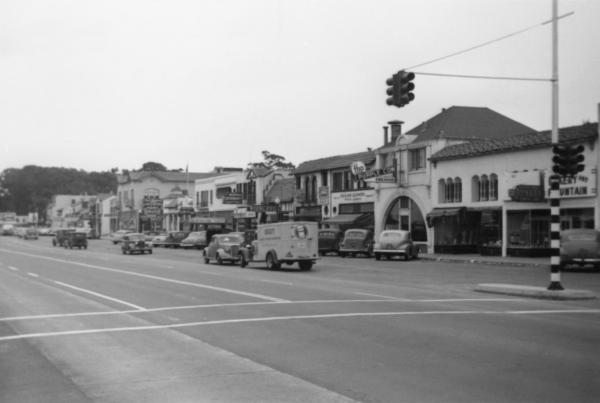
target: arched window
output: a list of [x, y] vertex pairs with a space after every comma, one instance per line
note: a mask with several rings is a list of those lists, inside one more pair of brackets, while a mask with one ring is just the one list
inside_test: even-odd
[[312, 201], [317, 201], [317, 180], [316, 176], [313, 176], [312, 181], [311, 196], [312, 194]]
[[445, 179], [440, 179], [438, 182], [438, 203], [445, 203], [446, 201], [446, 186]]
[[305, 187], [305, 199], [307, 202], [311, 200], [311, 191], [310, 193], [311, 187], [311, 182], [309, 177], [306, 177], [305, 180], [304, 189]]
[[476, 175], [472, 177], [471, 182], [471, 200], [472, 202], [476, 202], [480, 201], [480, 180], [479, 176]]
[[480, 195], [479, 197], [479, 201], [488, 201], [489, 199], [489, 183], [488, 176], [486, 175], [482, 175], [479, 184], [479, 191]]
[[457, 177], [455, 178], [454, 179], [454, 202], [462, 202], [462, 182], [461, 178]]
[[489, 199], [490, 201], [494, 200], [498, 200], [498, 178], [496, 174], [492, 174], [490, 175], [489, 186]]
[[449, 179], [446, 179], [446, 203], [452, 203], [454, 200], [454, 188], [453, 181], [451, 178], [447, 178]]

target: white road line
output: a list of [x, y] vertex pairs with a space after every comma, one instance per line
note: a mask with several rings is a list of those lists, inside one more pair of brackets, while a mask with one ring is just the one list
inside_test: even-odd
[[240, 295], [263, 299], [276, 302], [290, 302], [290, 301], [278, 298], [258, 294], [250, 293], [224, 288], [211, 286], [166, 278], [121, 270], [109, 268], [60, 259], [37, 255], [26, 253], [18, 252], [10, 250], [0, 249], [2, 251], [9, 253], [17, 254], [65, 263], [91, 268], [108, 271], [151, 279], [180, 284], [230, 293]]
[[260, 281], [275, 283], [282, 284], [293, 285], [293, 283], [277, 281], [269, 280], [262, 280]]
[[19, 271], [19, 269], [11, 266], [8, 266], [8, 268], [15, 271]]
[[407, 299], [399, 298], [395, 297], [385, 296], [375, 294], [371, 294], [365, 293], [355, 292], [355, 294], [370, 296], [385, 298], [393, 300], [410, 301]]
[[144, 308], [127, 302], [101, 294], [84, 289], [63, 283], [61, 282], [55, 281], [55, 283], [60, 285], [81, 291], [87, 293], [119, 303], [135, 308], [139, 310], [145, 311], [146, 309]]
[[0, 337], [0, 342], [11, 340], [59, 336], [91, 334], [117, 332], [167, 329], [208, 325], [230, 324], [260, 322], [265, 322], [287, 320], [314, 319], [335, 318], [389, 316], [415, 316], [438, 315], [492, 315], [517, 314], [578, 313], [586, 313], [599, 314], [600, 310], [568, 310], [560, 311], [554, 310], [552, 311], [441, 311], [409, 312], [385, 312], [363, 313], [330, 314], [314, 315], [305, 315], [277, 317], [237, 319], [211, 321], [165, 325], [96, 329], [59, 332], [22, 334], [10, 336]]
[[158, 265], [156, 266], [166, 268], [172, 269], [174, 267], [170, 266]]
[[28, 272], [27, 274], [33, 277], [38, 277], [40, 276], [34, 273]]
[[[358, 302], [363, 303], [376, 303], [399, 302], [434, 302], [434, 300], [384, 300], [378, 299], [376, 300], [318, 300], [302, 301], [278, 302], [251, 302], [235, 303], [215, 304], [153, 308], [146, 309], [143, 313], [148, 313], [161, 311], [180, 310], [208, 308], [216, 308], [240, 306], [284, 304], [288, 305], [297, 304], [313, 304], [336, 303], [354, 303]], [[13, 321], [33, 319], [44, 319], [58, 317], [85, 316], [121, 314], [140, 313], [139, 309], [129, 311], [112, 311], [73, 313], [69, 314], [58, 314], [31, 316], [0, 318], [0, 322], [5, 321]], [[448, 302], [479, 301], [487, 302], [486, 301], [520, 302], [524, 300], [520, 299], [459, 299], [457, 300], [444, 300]]]

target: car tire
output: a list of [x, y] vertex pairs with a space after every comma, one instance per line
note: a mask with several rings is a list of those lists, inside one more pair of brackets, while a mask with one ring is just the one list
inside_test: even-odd
[[210, 262], [210, 260], [205, 254], [204, 258], [204, 262], [205, 264], [209, 264]]
[[126, 250], [124, 249], [122, 249], [122, 254], [126, 254]]
[[52, 243], [55, 248], [56, 246], [57, 242], [56, 244], [56, 240], [53, 239]]
[[217, 263], [218, 265], [222, 266], [223, 264], [223, 259], [219, 256], [221, 255], [217, 254], [217, 259], [216, 257]]
[[153, 250], [150, 250], [148, 251], [150, 255], [151, 254], [153, 253]]
[[375, 259], [378, 261], [382, 260], [381, 259], [381, 255], [379, 253], [375, 253]]
[[299, 262], [300, 271], [308, 271], [312, 269], [313, 263], [312, 261], [303, 261]]
[[246, 267], [248, 264], [248, 263], [245, 258], [245, 257], [242, 252], [239, 256], [240, 266], [242, 268]]
[[270, 270], [278, 270], [281, 268], [281, 264], [275, 263], [275, 259], [272, 253], [268, 253], [266, 259], [267, 268]]
[[342, 258], [345, 258], [346, 256], [347, 255], [343, 252], [338, 252], [338, 256]]
[[406, 251], [406, 253], [404, 255], [404, 259], [405, 261], [409, 261], [411, 257], [411, 251]]

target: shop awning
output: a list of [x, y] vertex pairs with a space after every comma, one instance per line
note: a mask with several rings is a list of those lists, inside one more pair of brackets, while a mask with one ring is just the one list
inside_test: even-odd
[[467, 206], [466, 211], [471, 212], [492, 211], [501, 211], [503, 207], [499, 206], [488, 206], [486, 207], [468, 207]]
[[351, 223], [355, 221], [364, 215], [365, 214], [340, 214], [338, 216], [326, 219], [322, 221], [325, 224], [347, 224]]
[[295, 217], [312, 217], [310, 218], [321, 217], [320, 212], [315, 212], [309, 211], [305, 212], [296, 213], [294, 216]]
[[444, 217], [458, 217], [465, 207], [454, 207], [452, 208], [434, 208], [431, 212], [427, 214], [427, 223], [429, 227], [433, 227], [438, 219]]

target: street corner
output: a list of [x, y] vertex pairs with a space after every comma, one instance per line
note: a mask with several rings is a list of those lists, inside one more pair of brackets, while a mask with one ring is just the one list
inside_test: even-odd
[[559, 300], [580, 300], [597, 299], [596, 295], [590, 291], [582, 290], [549, 290], [543, 287], [526, 286], [505, 284], [479, 284], [474, 290], [478, 292], [498, 294], [514, 296], [519, 296], [533, 298]]

